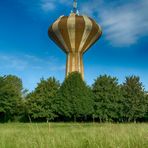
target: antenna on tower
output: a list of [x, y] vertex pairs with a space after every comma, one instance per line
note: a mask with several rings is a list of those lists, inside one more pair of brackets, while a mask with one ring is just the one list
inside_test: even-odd
[[74, 0], [73, 3], [73, 13], [78, 14], [79, 13], [77, 9], [77, 0]]

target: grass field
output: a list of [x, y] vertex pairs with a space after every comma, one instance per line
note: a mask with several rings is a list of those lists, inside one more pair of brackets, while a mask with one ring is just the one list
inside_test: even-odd
[[112, 124], [108, 123], [104, 124], [82, 123], [81, 124], [77, 123], [51, 123], [47, 124], [47, 123], [38, 124], [30, 123], [26, 124], [20, 123], [11, 123], [7, 124], [0, 124], [0, 148], [148, 148], [148, 124]]

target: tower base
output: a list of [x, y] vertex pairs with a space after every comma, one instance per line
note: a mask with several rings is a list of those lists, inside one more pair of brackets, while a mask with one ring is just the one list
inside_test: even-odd
[[82, 58], [82, 54], [78, 52], [70, 52], [67, 54], [67, 58], [66, 71], [66, 77], [69, 73], [73, 72], [77, 71], [77, 72], [81, 73], [83, 80], [84, 78], [84, 70]]

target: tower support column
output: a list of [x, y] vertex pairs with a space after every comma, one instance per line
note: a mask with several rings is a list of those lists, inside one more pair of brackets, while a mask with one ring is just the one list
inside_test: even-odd
[[79, 52], [69, 52], [68, 54], [67, 52], [67, 57], [66, 72], [66, 76], [70, 73], [76, 71], [80, 73], [81, 73], [83, 80], [84, 78], [84, 71], [82, 58], [82, 54]]

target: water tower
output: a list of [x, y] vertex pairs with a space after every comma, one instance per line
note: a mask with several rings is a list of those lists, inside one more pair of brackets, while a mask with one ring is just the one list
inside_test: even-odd
[[81, 73], [83, 79], [84, 77], [84, 73], [83, 62], [82, 58], [84, 53], [99, 39], [102, 33], [101, 27], [97, 24], [95, 20], [85, 15], [79, 15], [79, 13], [77, 9], [77, 4], [76, 0], [74, 0], [73, 5], [73, 10], [70, 14], [69, 16], [61, 16], [49, 27], [48, 32], [49, 37], [65, 52], [67, 56], [66, 71], [66, 75], [67, 75], [72, 72], [77, 71]]

